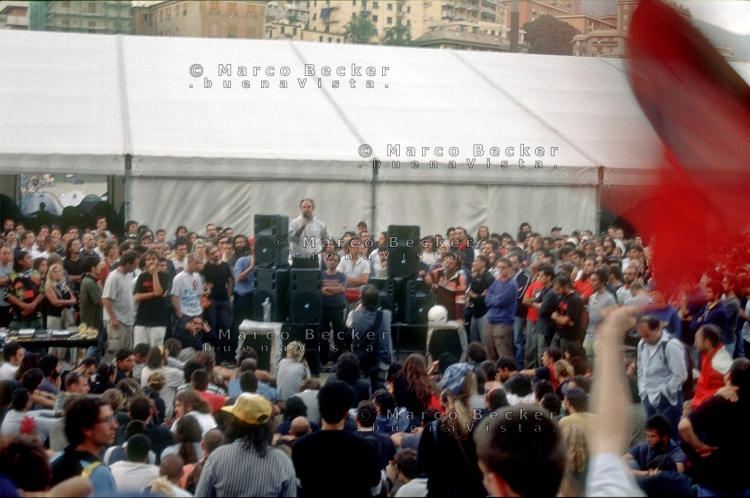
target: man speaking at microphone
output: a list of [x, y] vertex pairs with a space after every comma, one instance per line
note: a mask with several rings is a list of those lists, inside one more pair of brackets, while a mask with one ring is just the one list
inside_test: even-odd
[[291, 249], [295, 259], [311, 259], [315, 261], [314, 268], [319, 264], [316, 255], [322, 251], [322, 241], [329, 238], [328, 230], [325, 224], [314, 216], [315, 205], [313, 199], [303, 199], [300, 203], [300, 216], [290, 222], [288, 235], [289, 241], [292, 245]]

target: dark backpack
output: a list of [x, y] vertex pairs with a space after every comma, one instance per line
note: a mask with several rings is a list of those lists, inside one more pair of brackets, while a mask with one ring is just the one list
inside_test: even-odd
[[378, 309], [375, 321], [371, 330], [365, 331], [355, 331], [356, 334], [353, 346], [358, 355], [361, 369], [365, 372], [369, 372], [377, 363], [378, 341], [378, 332], [383, 320], [383, 313], [382, 309]]

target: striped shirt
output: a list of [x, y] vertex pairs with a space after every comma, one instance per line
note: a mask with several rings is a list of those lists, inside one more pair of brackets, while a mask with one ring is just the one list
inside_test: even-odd
[[195, 496], [204, 497], [247, 496], [266, 496], [297, 497], [296, 473], [291, 460], [280, 450], [269, 446], [265, 458], [260, 458], [254, 449], [246, 449], [244, 441], [240, 439], [232, 443], [219, 447], [208, 458], [203, 468]]

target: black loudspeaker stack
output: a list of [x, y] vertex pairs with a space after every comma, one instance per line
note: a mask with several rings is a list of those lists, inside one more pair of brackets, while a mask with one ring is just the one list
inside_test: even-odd
[[287, 267], [289, 255], [288, 242], [288, 217], [279, 215], [259, 215], [254, 216], [254, 251], [255, 263], [257, 268]]
[[263, 321], [263, 304], [268, 297], [270, 299], [271, 307], [271, 322], [282, 322], [286, 320], [288, 312], [289, 268], [256, 268], [254, 272], [253, 316], [255, 321]]
[[427, 314], [431, 305], [431, 298], [428, 287], [422, 279], [418, 279], [419, 266], [420, 260], [419, 255], [422, 251], [420, 240], [420, 227], [413, 226], [389, 225], [387, 232], [388, 262], [387, 268], [388, 272], [388, 279], [370, 279], [370, 283], [378, 287], [380, 293], [381, 307], [391, 310], [393, 314], [393, 321], [413, 325], [427, 324]]
[[289, 312], [289, 319], [290, 323], [307, 324], [319, 323], [321, 319], [322, 309], [321, 278], [321, 269], [311, 269], [291, 268], [290, 273]]
[[388, 262], [387, 268], [389, 277], [394, 278], [411, 278], [417, 275], [419, 264], [419, 260], [418, 255], [421, 251], [420, 240], [420, 230], [418, 226], [389, 225], [387, 232]]

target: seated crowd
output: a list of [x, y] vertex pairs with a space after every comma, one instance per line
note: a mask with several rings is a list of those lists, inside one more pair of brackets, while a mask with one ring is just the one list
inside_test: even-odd
[[[165, 232], [130, 223], [122, 239], [109, 232], [104, 217], [90, 230], [43, 227], [38, 235], [6, 220], [0, 254], [0, 275], [4, 289], [0, 325], [11, 329], [85, 326], [98, 330], [97, 343], [86, 351], [73, 349], [25, 350], [19, 341], [6, 341], [0, 373], [0, 485], [4, 496], [54, 489], [55, 495], [260, 496], [569, 496], [592, 495], [705, 496], [750, 494], [750, 478], [740, 468], [750, 432], [741, 421], [750, 414], [750, 325], [748, 239], [741, 240], [712, 268], [675, 290], [656, 287], [651, 249], [638, 233], [628, 241], [616, 226], [598, 237], [587, 230], [564, 235], [559, 227], [542, 237], [524, 223], [515, 237], [481, 227], [473, 240], [461, 226], [423, 240], [417, 276], [430, 286], [438, 314], [469, 339], [459, 357], [445, 351], [434, 359], [419, 353], [398, 356], [390, 337], [391, 312], [380, 308], [378, 288], [368, 284], [369, 276], [387, 277], [388, 256], [382, 233], [376, 245], [363, 223], [337, 243], [328, 238], [317, 262], [322, 273], [323, 322], [314, 343], [320, 354], [309, 354], [310, 342], [291, 341], [281, 346], [281, 361], [271, 366], [254, 348], [238, 344], [240, 322], [253, 318], [253, 240], [209, 223], [203, 238], [181, 226], [169, 242]], [[364, 342], [355, 331], [375, 331], [375, 342]], [[350, 332], [323, 337], [323, 331]]]

